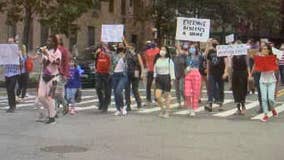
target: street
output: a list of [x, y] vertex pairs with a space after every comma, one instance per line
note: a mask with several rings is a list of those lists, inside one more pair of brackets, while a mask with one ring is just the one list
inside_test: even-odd
[[[248, 113], [244, 116], [238, 116], [234, 115], [234, 106], [231, 91], [226, 91], [224, 106], [225, 111], [209, 113], [204, 111], [203, 107], [206, 101], [202, 102], [197, 116], [193, 118], [189, 118], [185, 109], [178, 109], [174, 102], [175, 98], [174, 94], [172, 94], [173, 103], [172, 108], [172, 113], [170, 119], [162, 119], [157, 116], [159, 110], [156, 106], [146, 107], [140, 111], [132, 111], [125, 117], [116, 117], [112, 115], [114, 111], [113, 105], [108, 114], [101, 114], [96, 108], [97, 99], [94, 89], [83, 89], [83, 100], [78, 106], [79, 113], [75, 115], [60, 116], [55, 125], [47, 125], [35, 121], [38, 115], [37, 110], [33, 102], [34, 97], [32, 91], [24, 104], [19, 104], [17, 112], [13, 114], [7, 114], [4, 109], [7, 105], [4, 95], [1, 98], [0, 127], [0, 155], [6, 160], [78, 160], [118, 160], [122, 159], [141, 160], [181, 160], [185, 159], [204, 160], [236, 160], [255, 159], [259, 160], [266, 159], [281, 160], [284, 155], [284, 145], [281, 140], [284, 130], [282, 126], [284, 121], [283, 113], [280, 113], [278, 118], [271, 118], [266, 124], [260, 121], [256, 112], [258, 105], [256, 102], [256, 95], [249, 95], [247, 103]], [[283, 97], [279, 97], [277, 104], [277, 111], [283, 111]], [[142, 96], [145, 92], [141, 89]]]

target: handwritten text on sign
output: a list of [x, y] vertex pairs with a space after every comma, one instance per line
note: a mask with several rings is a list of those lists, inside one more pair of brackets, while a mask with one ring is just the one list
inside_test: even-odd
[[210, 20], [208, 19], [203, 19], [189, 18], [179, 17], [177, 18], [177, 22], [176, 39], [179, 40], [194, 41], [201, 42], [205, 42], [209, 39], [210, 29]]
[[220, 57], [226, 56], [241, 55], [247, 55], [248, 51], [247, 46], [244, 44], [237, 44], [232, 45], [218, 45], [216, 49], [217, 49], [217, 56]]
[[17, 44], [0, 44], [0, 65], [13, 64], [19, 64], [19, 49]]
[[104, 42], [122, 42], [123, 39], [124, 25], [102, 25], [101, 41]]

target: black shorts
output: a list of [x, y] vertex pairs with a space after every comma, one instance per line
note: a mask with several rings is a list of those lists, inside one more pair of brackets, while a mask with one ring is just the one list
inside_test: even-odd
[[171, 82], [170, 75], [157, 75], [155, 83], [156, 87], [156, 89], [159, 89], [166, 92], [170, 92], [171, 88]]

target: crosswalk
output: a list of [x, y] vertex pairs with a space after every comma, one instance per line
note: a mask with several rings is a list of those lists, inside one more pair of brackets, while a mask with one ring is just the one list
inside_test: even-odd
[[[234, 103], [233, 99], [228, 98], [226, 100], [225, 98], [223, 108], [224, 106], [224, 111], [218, 112], [214, 112], [209, 113], [204, 110], [205, 103], [201, 103], [199, 108], [196, 110], [197, 116], [202, 113], [203, 116], [205, 114], [213, 118], [229, 118], [236, 115], [235, 114], [237, 110]], [[76, 110], [79, 111], [97, 110], [98, 108], [97, 103], [98, 105], [98, 99], [94, 91], [92, 94], [88, 93], [91, 90], [83, 90], [82, 101], [76, 105]], [[135, 104], [135, 100], [132, 96], [131, 102], [132, 100], [132, 112], [129, 114], [139, 114], [143, 115], [148, 114], [153, 115], [157, 115], [161, 109], [155, 105], [143, 107], [143, 109], [137, 109], [137, 104]], [[250, 114], [248, 120], [260, 120], [263, 116], [263, 114], [257, 114], [256, 110], [258, 109], [259, 105], [258, 101], [250, 101], [248, 100], [246, 104], [247, 113]], [[186, 116], [189, 114], [189, 110], [185, 108], [180, 108], [178, 103], [176, 103], [176, 97], [172, 93], [171, 100], [171, 116]], [[32, 95], [26, 97], [24, 102], [17, 104], [17, 109], [31, 109], [35, 110], [38, 109], [38, 103], [36, 103], [36, 96]], [[9, 108], [7, 98], [8, 97], [0, 96], [0, 110], [5, 110]], [[275, 108], [278, 113], [284, 113], [284, 104], [278, 103]], [[112, 96], [111, 106], [109, 108], [108, 112], [116, 112], [114, 100], [114, 96]], [[145, 94], [143, 95], [144, 90], [140, 90], [142, 94], [141, 98], [145, 101], [146, 97]], [[219, 106], [213, 104], [213, 111], [216, 108]], [[203, 98], [202, 101], [206, 102], [207, 98]], [[268, 117], [272, 117], [272, 113], [269, 113]]]

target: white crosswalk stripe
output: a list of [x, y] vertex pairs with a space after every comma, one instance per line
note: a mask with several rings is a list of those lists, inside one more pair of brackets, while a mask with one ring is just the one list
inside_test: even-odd
[[[98, 108], [98, 98], [96, 94], [92, 93], [91, 95], [89, 94], [82, 96], [82, 100], [81, 102], [76, 104], [76, 110], [79, 111], [97, 110]], [[224, 102], [224, 109], [226, 109], [226, 111], [218, 112], [220, 113], [212, 113], [206, 112], [206, 114], [208, 114], [214, 117], [227, 118], [233, 115], [237, 110], [235, 106], [235, 104], [233, 104], [233, 99], [225, 99]], [[131, 96], [131, 101], [134, 102], [131, 106], [132, 111], [131, 113], [141, 114], [145, 115], [146, 114], [151, 114], [159, 112], [161, 108], [155, 105], [144, 107], [143, 108], [138, 110], [137, 105], [133, 96]], [[172, 115], [181, 116], [189, 114], [189, 110], [188, 110], [184, 108], [180, 109], [179, 105], [176, 101], [176, 96], [175, 98], [174, 93], [172, 93], [171, 100], [171, 109], [173, 109]], [[35, 103], [36, 96], [32, 95], [28, 96], [30, 97], [26, 97], [24, 102], [19, 104], [17, 104], [17, 108], [26, 108], [24, 107], [35, 109], [39, 106]], [[0, 96], [0, 110], [8, 109], [8, 102], [7, 97], [2, 96], [1, 98]], [[259, 106], [259, 105], [258, 101], [248, 100], [246, 106], [246, 108], [248, 111], [253, 109]], [[111, 104], [108, 110], [110, 112], [116, 112], [114, 97], [112, 94], [111, 100]], [[145, 89], [140, 89], [141, 93], [141, 98], [144, 102], [146, 99], [145, 93]], [[259, 114], [255, 116], [250, 118], [252, 120], [260, 120], [263, 116], [263, 114]], [[284, 105], [282, 105], [275, 108], [277, 112], [282, 113], [280, 112], [284, 112]], [[200, 107], [195, 111], [198, 113], [205, 112], [204, 109], [204, 105], [200, 105]], [[83, 92], [90, 93], [86, 91], [96, 91], [94, 90], [83, 90]], [[215, 104], [214, 103], [213, 108], [217, 108], [219, 106]], [[202, 101], [206, 101], [207, 99], [202, 97]], [[271, 117], [272, 113], [270, 112], [268, 116]], [[227, 91], [228, 94], [231, 91]]]

